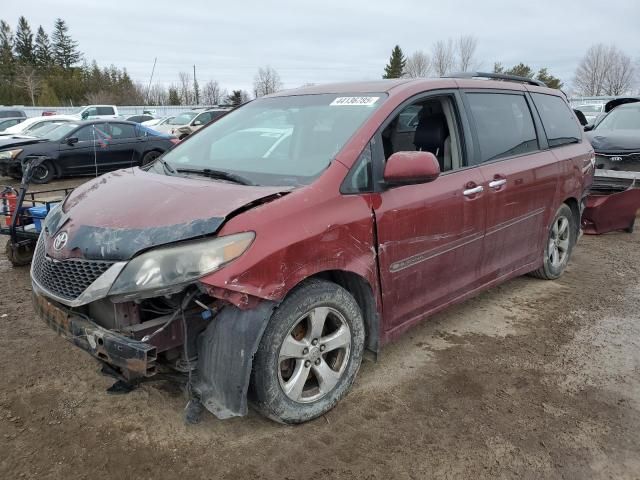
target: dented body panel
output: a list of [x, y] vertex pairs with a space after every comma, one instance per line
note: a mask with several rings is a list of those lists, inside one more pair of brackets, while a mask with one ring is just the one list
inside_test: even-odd
[[597, 170], [593, 186], [586, 202], [586, 207], [582, 216], [582, 226], [585, 234], [601, 234], [618, 230], [633, 231], [637, 212], [640, 208], [640, 190], [639, 186], [640, 174], [633, 172]]

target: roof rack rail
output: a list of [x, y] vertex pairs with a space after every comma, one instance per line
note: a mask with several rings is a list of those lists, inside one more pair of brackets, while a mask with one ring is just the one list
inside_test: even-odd
[[540, 81], [531, 78], [512, 75], [498, 73], [476, 72], [458, 72], [444, 75], [440, 78], [484, 78], [496, 80], [508, 81], [524, 83], [537, 86], [546, 87], [547, 85]]

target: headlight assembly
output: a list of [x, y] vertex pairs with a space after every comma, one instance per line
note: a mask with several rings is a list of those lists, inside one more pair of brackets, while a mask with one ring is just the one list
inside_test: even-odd
[[168, 293], [181, 289], [184, 285], [194, 281], [201, 277], [218, 269], [243, 254], [249, 247], [255, 237], [254, 232], [244, 232], [207, 240], [185, 242], [178, 245], [153, 249], [134, 258], [127, 264], [114, 283], [109, 292], [110, 297], [114, 295], [129, 298]]
[[21, 149], [12, 149], [14, 150], [10, 150], [0, 151], [0, 160], [12, 160], [16, 158], [23, 150]]

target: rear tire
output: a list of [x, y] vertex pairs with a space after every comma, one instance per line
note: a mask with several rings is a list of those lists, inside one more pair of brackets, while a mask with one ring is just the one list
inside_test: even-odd
[[365, 336], [364, 324], [361, 312], [353, 296], [342, 287], [324, 280], [311, 280], [302, 284], [291, 293], [274, 313], [267, 326], [254, 359], [251, 387], [253, 405], [264, 415], [280, 423], [295, 424], [311, 420], [329, 411], [346, 395], [354, 380], [362, 360]]
[[36, 184], [45, 184], [50, 182], [55, 176], [55, 169], [51, 161], [48, 160], [43, 162], [39, 165], [33, 169], [31, 181]]
[[25, 245], [14, 247], [14, 246], [11, 240], [8, 240], [5, 246], [5, 252], [8, 259], [14, 267], [26, 266], [30, 264], [33, 256], [34, 251], [32, 245]]
[[553, 280], [559, 278], [566, 268], [571, 256], [573, 248], [577, 239], [578, 227], [574, 213], [568, 205], [564, 204], [558, 210], [549, 228], [543, 254], [543, 265], [538, 269], [530, 273], [530, 275], [540, 279]]

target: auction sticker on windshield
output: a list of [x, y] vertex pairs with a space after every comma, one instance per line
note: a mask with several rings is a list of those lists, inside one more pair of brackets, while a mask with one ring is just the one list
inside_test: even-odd
[[358, 96], [356, 97], [339, 97], [332, 101], [330, 106], [351, 106], [355, 105], [362, 106], [370, 106], [376, 103], [376, 101], [381, 97]]

